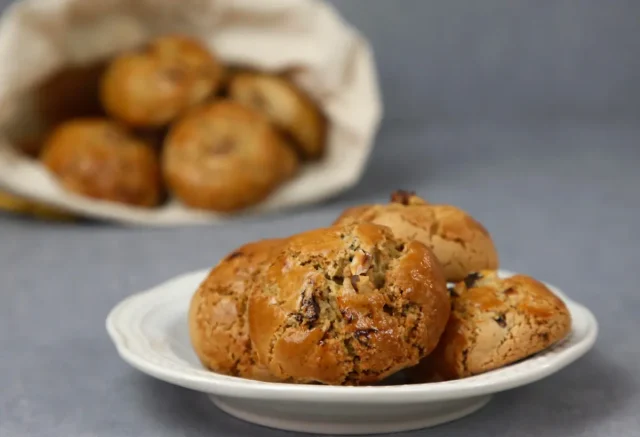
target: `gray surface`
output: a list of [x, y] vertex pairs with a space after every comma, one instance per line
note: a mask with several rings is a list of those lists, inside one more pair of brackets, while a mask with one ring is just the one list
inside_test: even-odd
[[[593, 351], [569, 368], [541, 382], [501, 394], [480, 412], [457, 422], [405, 435], [639, 436], [640, 297], [637, 289], [640, 209], [640, 125], [640, 90], [637, 45], [640, 40], [639, 2], [525, 2], [521, 1], [453, 2], [349, 0], [339, 4], [349, 18], [370, 35], [376, 47], [388, 110], [370, 166], [360, 186], [327, 204], [213, 228], [127, 229], [102, 224], [56, 225], [0, 216], [0, 436], [200, 436], [291, 435], [246, 424], [217, 411], [204, 396], [156, 381], [133, 370], [118, 358], [104, 331], [104, 319], [110, 308], [125, 296], [183, 272], [213, 265], [224, 253], [252, 238], [282, 235], [327, 224], [348, 204], [385, 199], [389, 190], [398, 187], [414, 188], [431, 200], [458, 204], [480, 219], [494, 235], [505, 268], [526, 272], [554, 283], [591, 308], [601, 323], [601, 334]], [[488, 59], [479, 52], [484, 48], [495, 57]]]

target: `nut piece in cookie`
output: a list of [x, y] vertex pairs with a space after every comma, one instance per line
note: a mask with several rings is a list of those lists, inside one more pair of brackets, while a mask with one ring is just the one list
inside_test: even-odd
[[349, 226], [313, 230], [289, 238], [266, 271], [262, 282], [254, 284], [249, 306], [249, 319], [252, 342], [261, 362], [278, 378], [298, 383], [321, 383], [335, 385], [357, 385], [377, 382], [404, 368], [415, 365], [436, 346], [450, 314], [450, 301], [441, 267], [429, 249], [417, 241], [401, 244], [386, 227], [366, 223]]
[[471, 274], [452, 289], [452, 313], [444, 333], [435, 351], [407, 373], [417, 382], [427, 382], [462, 378], [499, 368], [526, 358], [547, 348], [565, 338], [571, 330], [571, 316], [565, 304], [543, 284], [526, 275], [517, 275], [504, 279], [499, 278], [495, 271], [482, 271]]
[[219, 85], [222, 77], [222, 67], [214, 55], [198, 41], [182, 36], [163, 36], [153, 40], [143, 51], [123, 54], [115, 58], [106, 69], [101, 82], [100, 98], [108, 114], [132, 126], [141, 127], [155, 127], [167, 124], [190, 107], [203, 101], [215, 92]]
[[427, 203], [425, 200], [416, 195], [416, 193], [412, 191], [396, 190], [391, 195], [390, 202], [407, 206], [410, 205], [426, 205]]
[[211, 271], [209, 275], [202, 283], [192, 298], [189, 313], [189, 331], [194, 350], [205, 367], [218, 373], [265, 381], [275, 381], [266, 368], [258, 363], [251, 347], [247, 315], [247, 306], [251, 281], [259, 281], [260, 276], [270, 261], [274, 251], [282, 242], [278, 239], [271, 239], [247, 244], [237, 249], [228, 255], [215, 267]]
[[234, 74], [230, 82], [228, 91], [229, 97], [264, 113], [281, 129], [288, 134], [304, 159], [319, 159], [324, 152], [325, 144], [326, 121], [316, 105], [306, 94], [285, 77], [270, 74], [244, 71]]
[[280, 184], [294, 175], [298, 167], [297, 158], [268, 120], [260, 113], [236, 102], [221, 100], [194, 109], [173, 125], [165, 140], [163, 155], [163, 172], [168, 185], [175, 195], [185, 204], [194, 208], [223, 212], [232, 212], [256, 204], [264, 199]]
[[398, 191], [392, 194], [390, 203], [383, 205], [364, 205], [346, 209], [333, 224], [340, 225], [357, 222], [368, 222], [388, 226], [398, 238], [408, 240], [415, 239], [429, 246], [443, 266], [447, 281], [456, 282], [463, 279], [468, 273], [477, 270], [498, 268], [498, 255], [490, 235], [485, 227], [464, 211], [454, 206], [429, 204], [412, 192]]
[[74, 119], [59, 125], [48, 137], [40, 157], [45, 167], [49, 169], [67, 190], [89, 197], [137, 206], [150, 207], [155, 206], [161, 201], [163, 193], [158, 159], [152, 147], [137, 139], [119, 125], [106, 119], [97, 118]]

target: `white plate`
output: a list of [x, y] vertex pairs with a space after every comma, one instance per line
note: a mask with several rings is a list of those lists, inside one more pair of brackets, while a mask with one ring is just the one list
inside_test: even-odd
[[[164, 381], [209, 394], [213, 402], [222, 410], [243, 420], [270, 427], [294, 431], [331, 434], [365, 434], [398, 432], [432, 426], [465, 416], [484, 406], [490, 399], [492, 394], [539, 380], [565, 367], [586, 353], [593, 345], [597, 336], [597, 323], [592, 313], [581, 305], [572, 301], [556, 288], [546, 284], [567, 303], [573, 319], [572, 332], [568, 338], [551, 348], [524, 361], [484, 374], [460, 380], [436, 383], [357, 387], [265, 383], [217, 374], [203, 368], [192, 350], [188, 336], [187, 315], [190, 298], [209, 270], [202, 270], [177, 277], [150, 290], [133, 295], [119, 303], [107, 317], [107, 329], [121, 356], [125, 361], [141, 371]], [[500, 276], [509, 276], [513, 273], [502, 270]]]

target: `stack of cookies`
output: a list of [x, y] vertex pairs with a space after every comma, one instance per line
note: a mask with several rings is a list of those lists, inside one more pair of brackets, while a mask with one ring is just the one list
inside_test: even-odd
[[[317, 104], [285, 75], [223, 65], [214, 53], [192, 38], [180, 35], [160, 36], [139, 49], [120, 54], [107, 62], [96, 78], [96, 105], [83, 105], [72, 111], [61, 103], [58, 110], [76, 115], [62, 119], [56, 116], [56, 104], [47, 103], [45, 112], [56, 120], [37, 149], [30, 143], [28, 152], [39, 157], [44, 165], [66, 190], [88, 197], [150, 209], [161, 205], [171, 194], [187, 207], [224, 213], [239, 211], [263, 201], [281, 185], [296, 175], [302, 162], [322, 159], [325, 148], [326, 121]], [[88, 95], [91, 87], [77, 84]], [[84, 107], [94, 108], [82, 117]]]
[[453, 206], [430, 204], [411, 192], [395, 192], [388, 205], [364, 205], [348, 209], [329, 227], [304, 232], [287, 238], [257, 241], [238, 248], [214, 267], [192, 297], [189, 314], [189, 330], [195, 352], [205, 367], [218, 373], [263, 381], [339, 385], [362, 385], [378, 383], [402, 370], [414, 382], [432, 382], [466, 377], [496, 369], [526, 358], [545, 349], [566, 337], [571, 329], [571, 318], [566, 305], [542, 283], [521, 274], [502, 280], [497, 274], [498, 254], [488, 231], [467, 213]]

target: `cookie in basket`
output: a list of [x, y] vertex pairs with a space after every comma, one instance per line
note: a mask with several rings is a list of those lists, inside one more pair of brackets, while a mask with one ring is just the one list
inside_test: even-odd
[[102, 103], [109, 115], [127, 124], [137, 127], [156, 127], [166, 125], [190, 107], [205, 100], [209, 96], [215, 93], [221, 81], [223, 68], [214, 55], [196, 40], [183, 36], [170, 35], [157, 38], [150, 42], [146, 48], [140, 52], [126, 53], [114, 58], [107, 68], [102, 78], [100, 94]]
[[233, 101], [220, 100], [197, 107], [173, 125], [166, 139], [163, 154], [163, 171], [168, 185], [178, 199], [190, 207], [221, 212], [235, 211], [254, 205], [263, 200], [278, 186], [297, 172], [298, 161], [293, 150], [278, 133], [265, 116], [250, 108]]
[[62, 124], [55, 129], [47, 139], [40, 157], [43, 163], [67, 190], [89, 197], [143, 207], [150, 207], [158, 205], [164, 196], [158, 159], [152, 147], [134, 137], [125, 129], [116, 123], [103, 118], [74, 119]]
[[571, 316], [564, 302], [543, 284], [528, 276], [516, 275], [502, 280], [495, 271], [481, 271], [470, 275], [450, 289], [452, 300], [452, 312], [445, 331], [436, 349], [417, 366], [408, 372], [412, 380], [419, 382], [429, 382], [462, 378], [490, 371], [524, 359], [547, 348], [565, 338], [571, 330]]
[[389, 226], [395, 235], [402, 239], [415, 239], [425, 244], [431, 248], [442, 265], [447, 281], [456, 282], [462, 279], [470, 272], [485, 269], [497, 269], [499, 264], [498, 254], [490, 235], [484, 226], [464, 211], [451, 205], [438, 205], [430, 204], [414, 193], [403, 191], [398, 191], [392, 194], [390, 203], [383, 205], [363, 205], [346, 209], [333, 224], [345, 224], [355, 222], [369, 222]]
[[280, 239], [270, 239], [247, 244], [237, 249], [225, 257], [218, 265], [213, 268], [208, 276], [202, 283], [191, 300], [189, 314], [189, 329], [191, 341], [195, 352], [205, 367], [218, 373], [258, 380], [269, 381], [275, 380], [257, 360], [251, 346], [247, 316], [247, 305], [251, 282], [258, 280], [271, 258], [272, 252], [282, 244]]
[[249, 303], [249, 320], [252, 342], [260, 360], [276, 378], [295, 383], [321, 383], [333, 385], [360, 385], [378, 382], [404, 368], [413, 366], [436, 346], [450, 314], [450, 300], [444, 277], [439, 264], [429, 249], [421, 243], [414, 241], [404, 244], [397, 240], [386, 227], [365, 223], [349, 226], [313, 230], [290, 237], [282, 246], [260, 282], [256, 282]]
[[252, 107], [267, 114], [270, 119], [292, 139], [302, 157], [306, 159], [317, 159], [321, 157], [325, 149], [326, 120], [315, 103], [289, 79], [283, 76], [249, 71], [242, 71], [234, 74], [230, 79], [227, 90], [229, 97]]

